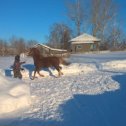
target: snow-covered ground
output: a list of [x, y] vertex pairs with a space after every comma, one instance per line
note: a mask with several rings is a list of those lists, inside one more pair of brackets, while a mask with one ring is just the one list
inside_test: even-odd
[[26, 64], [23, 65], [24, 71], [22, 71], [23, 79], [21, 80], [13, 78], [13, 73], [10, 67], [13, 63], [14, 57], [0, 57], [0, 126], [41, 126], [45, 125], [50, 126], [105, 126], [126, 126], [126, 99], [125, 101], [126, 93], [126, 52], [106, 52], [108, 53], [96, 54], [73, 54], [68, 60], [72, 63], [68, 66], [62, 66], [62, 70], [64, 74], [62, 77], [57, 78], [57, 71], [53, 69], [49, 68], [50, 69], [45, 68], [41, 71], [45, 76], [44, 78], [37, 76], [34, 81], [30, 79], [33, 73], [34, 67], [32, 58], [26, 57], [21, 57], [21, 61], [26, 61]]

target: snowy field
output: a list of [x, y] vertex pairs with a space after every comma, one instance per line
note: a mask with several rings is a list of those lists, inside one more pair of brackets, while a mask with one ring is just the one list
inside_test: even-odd
[[41, 72], [46, 76], [42, 78], [37, 75], [34, 81], [30, 79], [33, 73], [34, 67], [32, 58], [28, 57], [21, 57], [21, 61], [26, 61], [26, 64], [23, 65], [24, 71], [22, 71], [23, 79], [21, 80], [13, 78], [13, 73], [10, 67], [13, 63], [15, 57], [0, 57], [0, 126], [125, 126], [126, 124], [126, 60], [126, 52], [106, 52], [108, 53], [90, 54], [73, 54], [68, 60], [72, 63], [68, 66], [62, 66], [63, 71], [64, 75], [60, 77], [57, 77], [58, 74], [57, 71], [52, 68], [43, 68]]

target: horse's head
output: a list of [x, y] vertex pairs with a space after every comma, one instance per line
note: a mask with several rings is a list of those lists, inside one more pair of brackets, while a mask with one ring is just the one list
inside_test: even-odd
[[29, 56], [33, 56], [33, 55], [37, 56], [41, 54], [40, 53], [38, 49], [36, 48], [30, 48], [27, 54]]

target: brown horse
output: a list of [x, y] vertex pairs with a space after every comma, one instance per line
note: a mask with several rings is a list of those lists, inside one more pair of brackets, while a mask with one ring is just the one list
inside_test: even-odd
[[35, 67], [33, 79], [32, 77], [33, 80], [35, 77], [36, 71], [41, 77], [45, 77], [44, 76], [43, 74], [40, 74], [40, 71], [42, 67], [48, 67], [46, 68], [50, 67], [54, 67], [58, 72], [58, 76], [60, 76], [64, 74], [61, 72], [62, 66], [61, 68], [60, 64], [67, 65], [71, 64], [67, 62], [63, 59], [64, 58], [52, 56], [48, 57], [45, 57], [41, 56], [39, 50], [36, 48], [30, 48], [30, 52], [29, 50], [28, 55], [33, 57]]

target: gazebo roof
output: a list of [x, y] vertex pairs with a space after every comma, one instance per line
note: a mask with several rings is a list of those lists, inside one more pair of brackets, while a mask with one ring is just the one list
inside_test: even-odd
[[35, 47], [37, 47], [41, 46], [45, 48], [53, 51], [66, 52], [68, 51], [63, 49], [58, 49], [52, 48], [46, 45], [42, 44], [37, 44], [35, 45], [33, 46]]
[[85, 33], [81, 35], [74, 38], [69, 41], [70, 42], [72, 42], [72, 44], [76, 43], [74, 44], [79, 43], [93, 43], [95, 41], [99, 41], [101, 40], [91, 35]]

